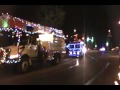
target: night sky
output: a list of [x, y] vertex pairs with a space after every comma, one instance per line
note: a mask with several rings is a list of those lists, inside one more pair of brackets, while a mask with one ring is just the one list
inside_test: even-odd
[[85, 29], [86, 35], [90, 36], [94, 36], [96, 40], [95, 40], [98, 45], [99, 43], [99, 46], [101, 46], [105, 44], [105, 40], [107, 33], [108, 28], [109, 30], [108, 23], [108, 17], [107, 12], [104, 6], [96, 5], [85, 5], [87, 6], [79, 5], [70, 5], [66, 6], [66, 9], [65, 9], [67, 13], [66, 14], [66, 15], [64, 26], [65, 24], [64, 28], [67, 28], [64, 30], [70, 31], [68, 30], [72, 31], [68, 33], [74, 32], [73, 31], [75, 27], [76, 31], [77, 29], [79, 33], [83, 33], [84, 29], [84, 22], [85, 24]]
[[[119, 36], [120, 30], [120, 25], [118, 25], [118, 22], [120, 18], [120, 5], [64, 5], [64, 11], [66, 12], [65, 17], [64, 23], [63, 24], [61, 28], [64, 32], [66, 34], [72, 34], [74, 29], [76, 29], [79, 34], [83, 33], [84, 29], [84, 22], [85, 24], [85, 29], [86, 35], [91, 36], [93, 35], [95, 37], [96, 41], [99, 45], [100, 46], [105, 45], [106, 37], [107, 39], [108, 30], [110, 29], [112, 33], [112, 39], [113, 45], [117, 45], [120, 41], [120, 34]], [[34, 18], [39, 16], [35, 16], [37, 5], [23, 5], [25, 6], [19, 5], [0, 5], [0, 13], [7, 13], [7, 11], [10, 15], [22, 18], [26, 20], [31, 21], [37, 23], [35, 20], [36, 19]]]

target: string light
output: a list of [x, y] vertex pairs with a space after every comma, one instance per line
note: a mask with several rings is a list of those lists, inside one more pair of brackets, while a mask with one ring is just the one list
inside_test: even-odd
[[[5, 20], [7, 22], [3, 23], [6, 25], [4, 27], [0, 28], [0, 31], [4, 31], [8, 32], [12, 31], [12, 36], [11, 36], [13, 39], [16, 32], [16, 37], [18, 37], [17, 43], [18, 49], [18, 59], [19, 59], [18, 61], [14, 60], [8, 60], [10, 59], [5, 60], [6, 58], [6, 53], [5, 49], [1, 48], [0, 49], [1, 50], [2, 50], [4, 54], [3, 57], [7, 64], [8, 62], [9, 64], [12, 63], [16, 63], [21, 61], [21, 57], [19, 47], [20, 42], [20, 38], [22, 35], [21, 31], [22, 32], [26, 33], [26, 36], [30, 36], [28, 35], [31, 34], [39, 33], [35, 31], [39, 31], [39, 30], [43, 32], [43, 33], [47, 33], [50, 34], [51, 32], [55, 32], [54, 36], [57, 37], [59, 37], [65, 39], [65, 35], [64, 37], [62, 30], [59, 30], [55, 28], [51, 27], [49, 27], [38, 24], [31, 22], [30, 22], [26, 20], [20, 19], [22, 18], [14, 17], [7, 14], [9, 13], [5, 14], [2, 13], [1, 22]], [[29, 26], [34, 28], [33, 32], [29, 31], [27, 31], [27, 25], [29, 28]]]
[[[35, 28], [35, 27], [40, 28], [40, 30], [44, 31], [46, 33], [52, 33], [50, 32], [54, 31], [57, 33], [55, 35], [59, 37], [64, 38], [62, 30], [59, 30], [55, 28], [44, 26], [42, 26], [42, 25], [31, 22], [30, 22], [26, 20], [24, 20], [20, 18], [11, 16], [7, 14], [3, 14], [2, 12], [2, 16], [6, 19], [9, 19], [7, 17], [9, 16], [11, 20], [13, 20], [12, 24], [13, 22], [15, 25], [16, 26], [12, 28], [16, 28], [21, 30], [23, 29], [23, 25], [22, 27], [17, 26], [17, 23], [19, 20], [22, 25], [24, 22], [25, 26], [24, 24], [25, 27], [28, 26]], [[30, 34], [30, 31], [28, 31], [23, 30], [24, 31], [25, 31], [25, 32]], [[36, 32], [35, 30], [34, 33]], [[3, 20], [4, 20], [4, 19], [3, 18]], [[17, 20], [17, 21], [16, 22], [16, 20]], [[8, 24], [8, 26], [9, 26], [9, 25]], [[4, 30], [5, 30], [5, 29], [4, 28]]]

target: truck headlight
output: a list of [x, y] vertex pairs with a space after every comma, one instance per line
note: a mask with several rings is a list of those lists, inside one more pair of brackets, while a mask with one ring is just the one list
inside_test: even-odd
[[14, 55], [10, 55], [10, 57], [8, 58], [13, 59], [18, 58], [18, 54]]
[[81, 52], [77, 51], [77, 55], [81, 54], [79, 53]]
[[5, 62], [4, 58], [2, 61], [1, 59], [1, 63], [5, 63]]

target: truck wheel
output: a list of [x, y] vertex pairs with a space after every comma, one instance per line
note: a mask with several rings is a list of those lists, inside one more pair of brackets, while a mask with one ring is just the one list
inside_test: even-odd
[[60, 60], [61, 59], [59, 55], [57, 55], [53, 58], [55, 59], [51, 61], [52, 65], [55, 65], [59, 64]]
[[22, 59], [18, 66], [18, 70], [20, 73], [24, 73], [28, 71], [30, 67], [29, 58], [30, 57], [25, 56], [23, 57], [22, 58]]
[[56, 57], [55, 62], [55, 64], [59, 64], [60, 60], [60, 58], [58, 57]]

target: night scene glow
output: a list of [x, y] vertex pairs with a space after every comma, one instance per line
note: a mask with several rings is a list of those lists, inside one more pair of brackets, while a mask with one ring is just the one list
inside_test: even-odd
[[0, 19], [0, 85], [119, 85], [120, 83], [120, 38], [120, 5], [0, 5], [0, 14], [1, 12]]

